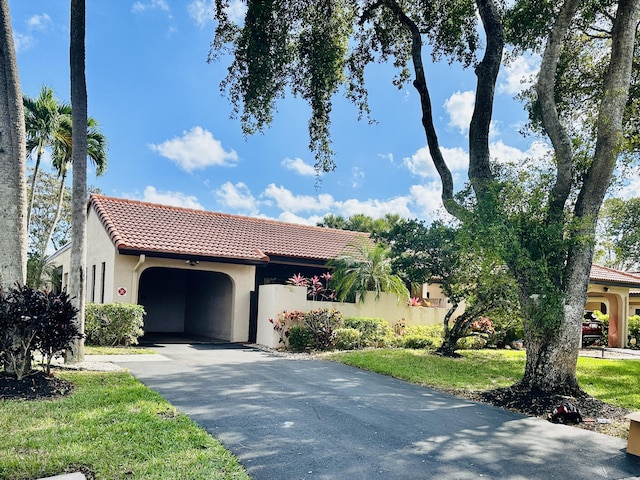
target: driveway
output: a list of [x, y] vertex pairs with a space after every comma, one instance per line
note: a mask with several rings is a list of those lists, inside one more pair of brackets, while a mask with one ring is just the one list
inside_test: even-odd
[[237, 345], [167, 344], [154, 346], [160, 355], [154, 360], [136, 361], [130, 357], [117, 360], [118, 364], [127, 368], [139, 379], [197, 422], [235, 454], [255, 480], [320, 479], [458, 479], [484, 478], [507, 479], [640, 479], [640, 458], [625, 453], [626, 441], [580, 429], [559, 425], [451, 396], [394, 379], [328, 361], [288, 358]]

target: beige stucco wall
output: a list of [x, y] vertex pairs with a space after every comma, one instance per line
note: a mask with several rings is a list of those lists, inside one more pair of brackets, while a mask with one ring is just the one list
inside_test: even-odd
[[625, 347], [627, 343], [628, 327], [628, 318], [630, 314], [630, 310], [629, 287], [622, 287], [606, 286], [594, 284], [590, 284], [588, 288], [588, 298], [585, 306], [585, 310], [601, 310], [604, 303], [609, 317], [609, 339], [608, 346], [621, 348]]
[[[248, 341], [250, 306], [250, 292], [254, 290], [255, 278], [255, 266], [208, 262], [200, 262], [194, 266], [190, 266], [183, 260], [156, 258], [143, 255], [121, 255], [117, 251], [94, 210], [90, 208], [87, 221], [87, 269], [86, 302], [102, 303], [102, 266], [104, 262], [104, 303], [138, 303], [138, 291], [140, 276], [146, 269], [156, 267], [198, 270], [224, 273], [230, 277], [233, 287], [233, 310], [231, 323], [230, 341]], [[63, 287], [68, 286], [68, 274], [70, 267], [70, 249], [65, 249], [54, 256], [51, 261], [54, 266], [63, 266]], [[93, 277], [94, 265], [96, 274], [95, 283]]]
[[396, 294], [382, 293], [379, 300], [375, 300], [375, 294], [367, 295], [364, 302], [352, 303], [328, 302], [311, 301], [307, 300], [306, 288], [287, 285], [261, 285], [259, 291], [257, 337], [256, 343], [274, 348], [278, 347], [280, 338], [269, 319], [277, 319], [279, 312], [297, 310], [306, 311], [321, 308], [329, 308], [339, 310], [344, 316], [375, 317], [384, 318], [392, 327], [399, 321], [403, 321], [408, 325], [432, 325], [442, 323], [448, 308], [420, 307], [408, 307], [403, 299], [399, 302]]

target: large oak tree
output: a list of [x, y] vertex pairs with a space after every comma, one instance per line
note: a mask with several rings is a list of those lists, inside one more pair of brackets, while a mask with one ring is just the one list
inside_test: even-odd
[[[630, 87], [639, 0], [581, 2], [577, 0], [518, 1], [511, 5], [497, 0], [315, 0], [249, 0], [243, 24], [234, 24], [227, 15], [228, 0], [216, 0], [217, 28], [211, 56], [229, 52], [233, 60], [221, 87], [228, 95], [246, 133], [262, 130], [271, 123], [277, 101], [289, 91], [307, 101], [312, 108], [309, 123], [310, 148], [316, 155], [316, 169], [327, 171], [334, 169], [330, 138], [330, 119], [333, 97], [342, 87], [364, 116], [369, 113], [364, 68], [374, 61], [391, 62], [398, 68], [396, 85], [411, 80], [419, 95], [423, 127], [432, 160], [441, 179], [443, 203], [447, 211], [471, 229], [497, 240], [490, 246], [500, 253], [518, 284], [518, 295], [526, 320], [527, 363], [522, 385], [533, 390], [574, 392], [579, 389], [576, 374], [581, 322], [589, 278], [596, 219], [624, 141], [624, 116]], [[556, 155], [545, 191], [505, 179], [492, 164], [489, 137], [497, 78], [509, 38], [522, 50], [535, 49], [542, 52], [542, 62], [530, 109], [540, 120], [541, 129], [549, 138]], [[445, 58], [473, 68], [477, 79], [474, 109], [469, 128], [469, 165], [470, 201], [462, 202], [455, 195], [453, 178], [439, 144], [425, 67], [428, 50], [434, 62]], [[589, 77], [594, 86], [582, 102], [560, 101], [577, 94], [565, 81], [581, 55], [568, 56], [567, 51], [581, 52], [578, 34], [589, 27], [607, 34], [600, 44], [599, 57], [605, 68]], [[572, 108], [582, 108], [588, 103], [594, 144], [576, 154], [574, 131], [566, 127]], [[519, 188], [529, 202], [514, 206], [510, 204]]]

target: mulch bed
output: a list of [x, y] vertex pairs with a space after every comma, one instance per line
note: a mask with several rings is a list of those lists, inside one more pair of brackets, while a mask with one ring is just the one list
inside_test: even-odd
[[51, 399], [67, 395], [73, 391], [73, 384], [54, 376], [50, 376], [40, 370], [24, 378], [20, 381], [13, 377], [0, 374], [0, 399], [15, 400], [32, 400]]

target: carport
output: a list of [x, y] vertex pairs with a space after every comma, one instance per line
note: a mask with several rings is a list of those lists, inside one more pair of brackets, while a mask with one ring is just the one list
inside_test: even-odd
[[139, 294], [138, 303], [145, 307], [144, 333], [177, 333], [230, 341], [232, 334], [233, 310], [233, 284], [231, 278], [226, 274], [218, 272], [159, 267], [151, 267], [142, 272], [139, 282]]

